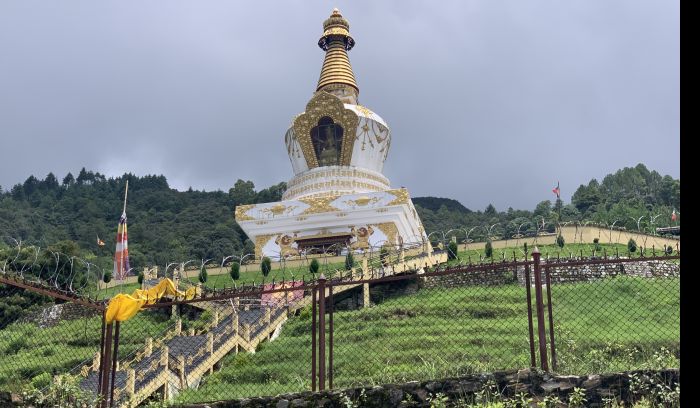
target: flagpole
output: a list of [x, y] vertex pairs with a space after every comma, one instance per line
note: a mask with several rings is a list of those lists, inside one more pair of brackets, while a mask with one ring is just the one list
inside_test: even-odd
[[127, 201], [128, 189], [128, 179], [126, 182], [125, 193], [123, 209], [123, 213], [125, 213]]

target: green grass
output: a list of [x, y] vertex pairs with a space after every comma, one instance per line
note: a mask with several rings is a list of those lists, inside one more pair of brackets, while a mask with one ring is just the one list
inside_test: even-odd
[[[525, 289], [516, 285], [483, 287], [474, 286], [449, 289], [424, 289], [413, 295], [391, 298], [373, 308], [335, 313], [334, 386], [338, 388], [456, 376], [498, 369], [519, 368], [530, 366]], [[679, 330], [679, 279], [649, 279], [630, 277], [621, 277], [598, 282], [559, 285], [552, 291], [560, 373], [578, 374], [660, 366], [679, 366], [680, 343]], [[310, 389], [310, 312], [306, 310], [298, 317], [290, 319], [276, 340], [262, 345], [257, 353], [232, 355], [225, 357], [222, 370], [205, 379], [199, 389], [183, 391], [178, 400], [183, 402], [208, 401], [258, 395], [269, 395]]]
[[[312, 278], [307, 265], [298, 267], [279, 269], [272, 269], [267, 277], [263, 277], [261, 270], [247, 271], [248, 272], [241, 271], [239, 280], [235, 281], [236, 285], [260, 284], [263, 280], [267, 283], [275, 282], [295, 280], [299, 280], [303, 277], [308, 280]], [[229, 288], [233, 286], [233, 281], [228, 273], [223, 274], [209, 274], [207, 281], [204, 286], [213, 289]], [[321, 259], [318, 276], [322, 273], [328, 278], [334, 276], [337, 270], [344, 270], [344, 262], [332, 263], [324, 266]], [[198, 276], [199, 270], [192, 270], [187, 273], [186, 280], [194, 284], [199, 283]]]
[[[553, 245], [538, 245], [542, 258], [551, 257], [580, 257], [582, 253], [584, 257], [589, 257], [593, 254], [594, 244], [566, 244], [563, 248]], [[504, 254], [506, 261], [512, 261], [515, 253], [516, 258], [519, 260], [525, 259], [524, 248], [520, 245], [519, 247], [493, 248], [493, 258], [494, 262], [503, 261]], [[482, 248], [458, 252], [458, 260], [450, 260], [449, 265], [461, 262], [466, 263], [470, 261], [473, 263], [477, 263], [481, 261], [491, 261], [491, 258], [485, 258], [484, 253], [484, 248]], [[603, 256], [605, 253], [608, 256], [615, 256], [616, 252], [620, 256], [628, 256], [627, 246], [619, 244], [600, 244], [601, 251], [596, 251], [596, 256]], [[534, 246], [528, 246], [528, 252], [532, 253]], [[651, 250], [645, 252], [645, 256], [651, 256]], [[631, 254], [634, 257], [639, 256], [639, 251]], [[657, 255], [661, 255], [661, 251], [657, 251]]]
[[[101, 316], [61, 321], [57, 326], [42, 329], [33, 323], [15, 323], [0, 331], [0, 390], [18, 391], [34, 377], [44, 372], [52, 375], [69, 371], [86, 360], [90, 360], [99, 349], [101, 330]], [[142, 312], [127, 322], [121, 324], [120, 335], [119, 356], [126, 357], [131, 353], [142, 348], [146, 337], [156, 336], [172, 324], [166, 315], [152, 312]]]

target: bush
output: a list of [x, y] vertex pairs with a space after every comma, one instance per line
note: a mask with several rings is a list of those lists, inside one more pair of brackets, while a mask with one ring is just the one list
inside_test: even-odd
[[208, 274], [205, 266], [203, 265], [198, 276], [199, 282], [203, 283], [202, 284], [206, 283], [206, 282], [208, 278]]
[[556, 243], [559, 248], [563, 248], [565, 244], [565, 241], [562, 235], [560, 235], [562, 234], [558, 235], [556, 239]]
[[104, 283], [108, 283], [111, 281], [113, 276], [111, 270], [110, 272], [109, 270], [105, 272], [103, 276], [103, 281]]
[[525, 254], [528, 255], [529, 255], [528, 252], [528, 245], [526, 241], [523, 246], [524, 250], [523, 248]]
[[345, 269], [348, 270], [352, 269], [353, 268], [355, 263], [354, 260], [353, 254], [351, 250], [349, 250], [346, 256], [345, 261]]
[[485, 257], [490, 258], [493, 256], [493, 249], [491, 240], [490, 239], [486, 242], [484, 250]]
[[261, 261], [261, 270], [264, 277], [268, 276], [272, 268], [271, 263], [271, 261], [269, 257], [263, 257]]
[[232, 279], [232, 280], [236, 281], [236, 280], [240, 279], [240, 264], [237, 262], [233, 262], [231, 265], [230, 271], [230, 275]]
[[44, 372], [35, 376], [31, 379], [31, 384], [34, 389], [42, 389], [49, 386], [50, 385], [52, 380], [52, 376], [48, 373]]
[[667, 246], [666, 245], [664, 251], [666, 255], [672, 255], [673, 251], [673, 247], [670, 245]]
[[137, 281], [139, 285], [141, 285], [143, 284], [144, 276], [143, 272], [141, 271], [140, 271], [137, 276]]
[[452, 241], [451, 241], [448, 246], [448, 260], [455, 259], [457, 259], [458, 250], [458, 246], [456, 242]]
[[380, 250], [380, 260], [383, 266], [388, 266], [389, 260], [389, 251], [387, 247], [382, 247]]
[[630, 252], [636, 252], [637, 248], [637, 244], [631, 237], [627, 244], [628, 250]]
[[310, 263], [309, 266], [309, 272], [313, 275], [317, 274], [320, 266], [318, 260], [314, 258]]
[[593, 241], [594, 244], [598, 244], [599, 242], [599, 238], [594, 238]]

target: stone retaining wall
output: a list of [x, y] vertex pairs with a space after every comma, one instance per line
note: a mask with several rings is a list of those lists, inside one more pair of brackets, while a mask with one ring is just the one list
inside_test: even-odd
[[477, 392], [482, 391], [491, 383], [501, 392], [501, 397], [510, 398], [521, 392], [531, 396], [536, 400], [540, 400], [546, 395], [556, 395], [562, 403], [568, 401], [570, 393], [577, 387], [584, 389], [588, 407], [602, 407], [604, 398], [615, 397], [622, 401], [629, 402], [640, 397], [630, 392], [633, 375], [646, 384], [662, 382], [674, 389], [680, 384], [680, 369], [672, 369], [653, 371], [641, 371], [583, 376], [553, 376], [528, 369], [517, 371], [505, 371], [440, 380], [408, 383], [397, 385], [389, 385], [312, 393], [306, 392], [267, 397], [242, 399], [205, 404], [183, 405], [189, 408], [282, 408], [341, 407], [351, 406], [372, 408], [403, 407], [431, 407], [430, 400], [441, 394], [449, 399], [448, 406], [457, 401], [471, 402]]
[[[569, 266], [561, 265], [550, 268], [551, 283], [563, 283], [588, 282], [621, 275], [651, 278], [674, 278], [680, 276], [680, 263], [655, 260], [657, 261], [643, 261], [627, 263], [618, 263]], [[516, 269], [500, 266], [496, 263], [493, 269], [481, 271], [453, 274], [423, 278], [422, 286], [427, 288], [440, 287], [452, 287], [482, 285], [486, 286], [510, 284], [517, 281], [522, 287], [525, 283], [525, 271], [523, 265]], [[542, 282], [545, 282], [544, 269], [547, 261], [542, 261]], [[534, 283], [534, 276], [530, 276], [533, 283]]]

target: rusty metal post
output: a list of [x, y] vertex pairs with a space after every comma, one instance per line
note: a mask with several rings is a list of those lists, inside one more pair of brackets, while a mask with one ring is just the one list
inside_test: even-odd
[[110, 388], [110, 407], [114, 407], [114, 389], [115, 381], [117, 374], [118, 350], [119, 343], [120, 323], [118, 320], [115, 325], [114, 336], [114, 350], [112, 358], [112, 372]]
[[100, 359], [98, 373], [98, 378], [97, 387], [96, 391], [98, 395], [102, 395], [102, 391], [101, 389], [102, 383], [102, 379], [104, 367], [103, 368], [104, 361], [105, 347], [106, 325], [106, 311], [103, 311], [102, 316], [101, 336], [100, 343], [100, 354], [99, 352]]
[[535, 348], [534, 337], [533, 322], [532, 318], [531, 291], [530, 265], [528, 263], [525, 267], [525, 276], [526, 294], [527, 302], [528, 322], [529, 336], [530, 354], [531, 368], [536, 366]]
[[311, 363], [312, 367], [311, 371], [312, 381], [312, 391], [317, 391], [316, 384], [316, 325], [317, 313], [316, 309], [317, 297], [317, 287], [315, 284], [312, 288], [312, 352], [312, 359]]
[[541, 254], [536, 246], [532, 253], [534, 264], [536, 305], [538, 328], [539, 349], [540, 359], [540, 366], [542, 370], [549, 371], [547, 358], [546, 339], [544, 315], [544, 310], [542, 289], [540, 259]]
[[100, 396], [102, 397], [101, 406], [103, 408], [108, 408], [108, 395], [111, 365], [112, 337], [112, 332], [113, 324], [109, 322], [106, 326], [106, 330], [103, 361], [102, 363], [103, 369], [101, 377], [100, 392]]
[[333, 353], [334, 341], [333, 337], [334, 333], [334, 324], [333, 322], [334, 310], [333, 287], [332, 280], [328, 286], [329, 294], [329, 334], [328, 367], [328, 388], [333, 390]]
[[551, 290], [551, 284], [550, 269], [549, 265], [545, 266], [546, 287], [547, 291], [548, 307], [549, 324], [550, 334], [550, 344], [551, 360], [552, 370], [556, 371], [557, 367], [554, 333], [554, 329], [552, 309]]
[[319, 305], [318, 310], [319, 318], [318, 322], [319, 328], [319, 354], [318, 359], [319, 363], [318, 367], [319, 381], [319, 391], [324, 391], [325, 389], [326, 364], [325, 341], [325, 334], [326, 330], [325, 323], [325, 298], [326, 278], [322, 273], [318, 279], [319, 285]]

